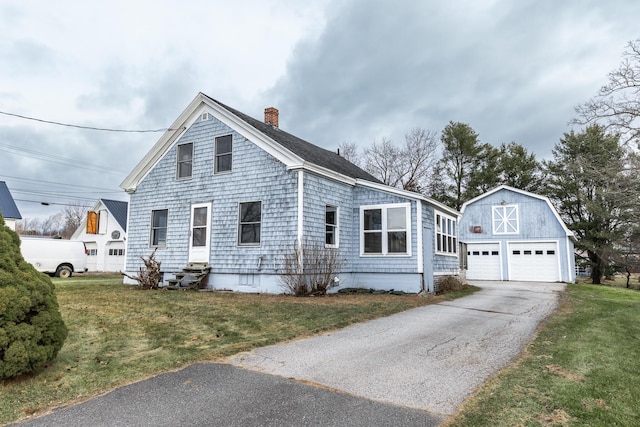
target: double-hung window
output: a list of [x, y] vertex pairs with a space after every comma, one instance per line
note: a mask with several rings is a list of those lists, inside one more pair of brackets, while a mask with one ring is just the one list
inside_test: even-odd
[[519, 234], [518, 205], [501, 205], [499, 206], [493, 206], [492, 209], [493, 234]]
[[455, 218], [441, 213], [436, 212], [435, 218], [436, 240], [436, 252], [442, 254], [447, 254], [456, 255], [458, 251], [457, 226], [457, 222]]
[[325, 210], [325, 245], [328, 247], [338, 247], [339, 240], [338, 227], [338, 207], [329, 205], [326, 205]]
[[232, 169], [232, 135], [228, 135], [224, 136], [218, 137], [215, 140], [215, 146], [214, 173], [230, 172]]
[[177, 166], [176, 175], [178, 179], [184, 179], [192, 177], [193, 146], [193, 143], [185, 143], [177, 146]]
[[238, 242], [239, 246], [260, 246], [261, 228], [261, 201], [256, 202], [247, 202], [239, 204]]
[[155, 247], [166, 247], [167, 241], [168, 209], [164, 209], [162, 210], [153, 210], [151, 218], [151, 227], [150, 246]]
[[411, 242], [410, 215], [410, 203], [385, 205], [365, 206], [360, 207], [361, 255], [410, 255]]

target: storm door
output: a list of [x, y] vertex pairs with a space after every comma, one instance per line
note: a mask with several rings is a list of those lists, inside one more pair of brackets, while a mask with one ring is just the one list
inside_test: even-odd
[[208, 263], [210, 260], [210, 243], [211, 203], [198, 203], [191, 206], [191, 220], [189, 244], [189, 262]]

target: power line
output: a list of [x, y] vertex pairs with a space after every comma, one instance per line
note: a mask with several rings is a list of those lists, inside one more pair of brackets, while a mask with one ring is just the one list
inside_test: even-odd
[[74, 184], [70, 184], [50, 181], [48, 180], [41, 180], [29, 178], [23, 178], [19, 177], [0, 174], [0, 177], [13, 179], [23, 181], [27, 181], [44, 184], [64, 186], [72, 187], [77, 188], [84, 188], [94, 190], [99, 190], [109, 192], [120, 192], [123, 190], [114, 190], [111, 188], [106, 188], [85, 186]]
[[102, 131], [112, 132], [131, 133], [152, 133], [163, 132], [171, 130], [176, 130], [169, 128], [153, 129], [145, 130], [131, 130], [108, 128], [104, 128], [71, 124], [47, 120], [31, 117], [20, 115], [18, 114], [0, 111], [0, 114], [20, 118], [22, 119], [35, 121], [55, 125], [83, 129], [87, 130]]

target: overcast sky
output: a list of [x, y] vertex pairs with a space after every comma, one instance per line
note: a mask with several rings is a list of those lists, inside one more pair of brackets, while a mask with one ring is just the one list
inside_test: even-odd
[[[280, 110], [280, 128], [330, 150], [347, 140], [363, 147], [384, 136], [399, 144], [413, 126], [440, 132], [449, 121], [465, 122], [479, 133], [481, 142], [498, 145], [516, 141], [535, 153], [539, 159], [547, 158], [574, 116], [574, 107], [590, 99], [606, 81], [607, 73], [619, 66], [626, 43], [640, 37], [640, 2], [633, 0], [588, 1], [527, 0], [409, 1], [342, 0], [300, 1], [293, 0], [191, 1], [67, 1], [3, 0], [0, 4], [0, 112], [71, 124], [130, 130], [150, 130], [168, 127], [199, 91], [260, 120], [265, 107], [274, 106]], [[127, 133], [84, 130], [41, 123], [0, 114], [0, 180], [6, 181], [24, 217], [49, 216], [71, 202], [93, 205], [98, 198], [128, 199], [118, 186], [162, 133]]]

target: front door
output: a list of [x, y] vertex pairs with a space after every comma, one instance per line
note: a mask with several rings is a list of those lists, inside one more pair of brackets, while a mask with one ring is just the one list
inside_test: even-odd
[[210, 263], [210, 230], [211, 208], [211, 203], [198, 203], [191, 206], [191, 220], [189, 246], [189, 262]]

